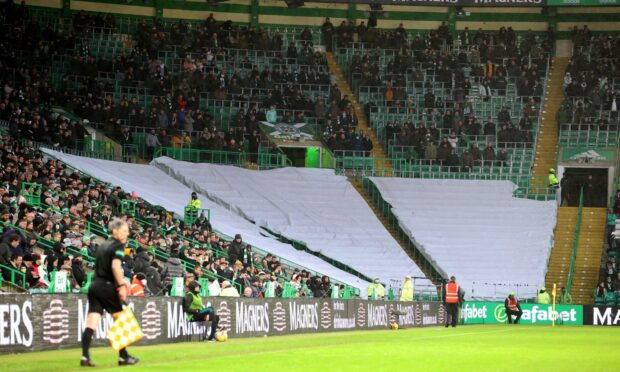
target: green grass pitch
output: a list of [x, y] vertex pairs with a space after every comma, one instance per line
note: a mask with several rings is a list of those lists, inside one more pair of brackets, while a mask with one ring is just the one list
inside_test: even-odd
[[[133, 371], [270, 371], [443, 371], [523, 371], [601, 371], [620, 370], [620, 355], [617, 350], [620, 345], [620, 332], [613, 327], [580, 327], [560, 326], [553, 329], [548, 326], [468, 326], [447, 329], [442, 327], [421, 328], [393, 331], [365, 331], [255, 338], [231, 339], [222, 343], [184, 343], [130, 347], [130, 352], [142, 359], [137, 366], [125, 367]], [[63, 350], [0, 356], [1, 370], [9, 372], [36, 370], [64, 372], [78, 369], [80, 349]], [[93, 371], [113, 369], [118, 370], [116, 353], [107, 346], [92, 349], [92, 360], [99, 365]]]

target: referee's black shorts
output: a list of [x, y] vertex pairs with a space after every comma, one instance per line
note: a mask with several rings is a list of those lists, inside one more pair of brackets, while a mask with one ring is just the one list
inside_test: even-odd
[[111, 282], [94, 279], [91, 284], [88, 292], [89, 308], [89, 312], [103, 314], [104, 310], [111, 314], [119, 312], [123, 310], [122, 304], [118, 295], [115, 285]]

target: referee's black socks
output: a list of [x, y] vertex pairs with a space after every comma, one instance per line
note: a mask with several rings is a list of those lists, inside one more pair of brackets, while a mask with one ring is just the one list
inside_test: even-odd
[[126, 348], [124, 348], [119, 350], [119, 357], [124, 360], [126, 360], [128, 357], [129, 356], [127, 351]]
[[82, 335], [82, 355], [83, 359], [90, 359], [89, 351], [92, 340], [93, 334], [94, 334], [94, 330], [90, 328], [86, 327]]

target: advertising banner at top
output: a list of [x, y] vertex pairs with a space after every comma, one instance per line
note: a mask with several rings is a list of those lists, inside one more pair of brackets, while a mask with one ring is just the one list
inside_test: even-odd
[[478, 7], [482, 6], [493, 7], [520, 7], [543, 6], [547, 6], [547, 0], [375, 0], [371, 1], [355, 0], [335, 0], [330, 1], [326, 0], [313, 0], [313, 2], [339, 3], [360, 4], [370, 4], [395, 5], [412, 5], [435, 6], [455, 6]]
[[[552, 309], [552, 305], [532, 304], [521, 303], [523, 314], [520, 320], [520, 324], [546, 324], [551, 325], [554, 317], [556, 318], [557, 324], [574, 325], [583, 325], [583, 305], [556, 305], [555, 314]], [[508, 321], [503, 302], [466, 302], [461, 309], [461, 318], [464, 324], [503, 324], [508, 323]]]

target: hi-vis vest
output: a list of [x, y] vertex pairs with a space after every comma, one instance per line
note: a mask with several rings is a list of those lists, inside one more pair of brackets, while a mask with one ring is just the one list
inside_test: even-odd
[[517, 307], [517, 302], [516, 298], [510, 299], [512, 298], [508, 298], [508, 309], [512, 311], [515, 311]]
[[459, 285], [453, 282], [450, 282], [446, 284], [446, 293], [445, 297], [446, 303], [458, 303], [459, 299], [458, 293], [459, 291]]
[[187, 205], [192, 207], [196, 209], [200, 209], [201, 207], [201, 203], [199, 199], [198, 198], [196, 199], [190, 199], [190, 200]]
[[[190, 311], [201, 311], [203, 308], [202, 298], [194, 293], [190, 292], [188, 292], [192, 297], [192, 302], [189, 307]], [[193, 320], [193, 314], [188, 313], [187, 315], [186, 313], [186, 318], [189, 322]]]
[[548, 186], [551, 187], [557, 187], [559, 184], [559, 182], [555, 174], [549, 174], [548, 179]]
[[537, 296], [537, 300], [538, 304], [548, 304], [551, 302], [549, 294], [545, 292], [541, 293], [540, 292]]

